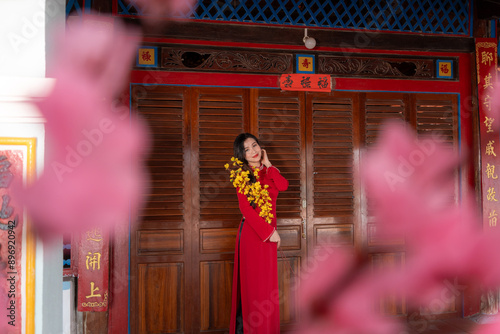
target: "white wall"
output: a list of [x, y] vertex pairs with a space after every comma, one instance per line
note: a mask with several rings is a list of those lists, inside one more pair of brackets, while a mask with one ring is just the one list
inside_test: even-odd
[[0, 14], [0, 75], [5, 76], [44, 77], [46, 72], [46, 45], [50, 45], [50, 33], [54, 27], [60, 27], [64, 25], [65, 5], [65, 0], [1, 0], [2, 10]]
[[[53, 85], [53, 80], [45, 78], [47, 71], [47, 56], [50, 52], [54, 27], [64, 28], [65, 20], [65, 0], [1, 0], [0, 27], [0, 137], [34, 137], [38, 140], [36, 148], [37, 154], [36, 164], [38, 175], [43, 169], [45, 137], [44, 122], [37, 109], [31, 104], [32, 98], [46, 96]], [[62, 333], [62, 241], [48, 244], [37, 241], [36, 250], [36, 257], [35, 334], [43, 334]], [[27, 330], [23, 324], [23, 334]], [[28, 315], [23, 314], [23, 320]]]

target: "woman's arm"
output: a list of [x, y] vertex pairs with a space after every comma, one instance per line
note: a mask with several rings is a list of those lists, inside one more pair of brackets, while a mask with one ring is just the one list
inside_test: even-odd
[[287, 190], [289, 183], [286, 179], [282, 176], [277, 168], [271, 165], [267, 170], [267, 175], [268, 173], [269, 178], [271, 178], [279, 191], [283, 191]]
[[274, 232], [274, 228], [269, 224], [265, 222], [264, 218], [260, 217], [256, 210], [249, 203], [247, 198], [243, 193], [237, 192], [240, 210], [242, 214], [245, 218], [245, 223], [248, 223], [261, 239], [263, 241], [267, 241]]

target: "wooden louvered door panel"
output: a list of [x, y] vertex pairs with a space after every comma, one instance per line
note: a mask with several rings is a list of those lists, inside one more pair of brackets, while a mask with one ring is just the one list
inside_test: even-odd
[[[410, 113], [411, 107], [409, 101], [409, 95], [401, 93], [360, 93], [360, 104], [362, 115], [362, 127], [364, 131], [362, 138], [363, 143], [367, 150], [375, 149], [373, 146], [381, 132], [381, 126], [385, 123], [391, 121], [408, 121], [410, 117]], [[377, 224], [372, 212], [374, 203], [369, 198], [363, 197], [364, 202], [362, 203], [366, 210], [365, 222], [366, 248], [374, 270], [388, 270], [396, 268], [403, 269], [405, 261], [404, 242], [401, 240], [385, 240], [376, 235]], [[389, 315], [405, 317], [408, 313], [404, 296], [396, 295], [391, 295], [382, 297], [378, 306], [381, 312]]]
[[270, 161], [280, 170], [282, 174], [289, 182], [288, 190], [280, 193], [277, 202], [277, 221], [278, 229], [281, 239], [281, 248], [284, 252], [278, 254], [278, 273], [280, 296], [280, 320], [283, 331], [298, 321], [298, 302], [296, 274], [300, 272], [302, 261], [306, 255], [306, 241], [302, 236], [302, 222], [305, 217], [305, 209], [302, 205], [305, 195], [306, 186], [305, 181], [305, 94], [296, 92], [284, 92], [266, 89], [259, 89], [256, 100], [257, 118], [257, 132], [261, 145], [268, 153]]
[[[448, 143], [456, 147], [458, 142], [458, 108], [456, 95], [450, 94], [421, 94], [399, 93], [377, 93], [360, 93], [360, 109], [362, 116], [361, 130], [365, 132], [361, 137], [362, 143], [366, 146], [367, 150], [376, 149], [373, 145], [380, 134], [380, 128], [383, 123], [391, 120], [406, 121], [408, 126], [416, 130], [419, 135], [439, 134]], [[393, 268], [405, 268], [405, 251], [404, 240], [382, 239], [376, 236], [377, 223], [372, 214], [374, 203], [364, 195], [362, 199], [362, 210], [368, 214], [362, 219], [363, 227], [366, 238], [366, 248], [375, 270], [387, 270]], [[379, 308], [384, 313], [397, 316], [408, 316], [413, 319], [421, 314], [435, 316], [439, 314], [458, 314], [459, 308], [458, 304], [459, 296], [452, 300], [439, 301], [441, 308], [432, 312], [425, 310], [408, 310], [403, 296], [386, 296], [380, 300]], [[454, 194], [450, 194], [450, 202], [455, 200]], [[456, 187], [458, 192], [458, 177]], [[361, 166], [363, 160], [361, 156]]]
[[[360, 97], [362, 117], [361, 119], [363, 132], [362, 141], [367, 150], [371, 150], [379, 136], [381, 131], [381, 126], [387, 122], [396, 121], [406, 122], [410, 120], [410, 108], [409, 95], [401, 93], [361, 93]], [[372, 213], [372, 201], [368, 200], [364, 203], [367, 209], [366, 224], [366, 245], [369, 251], [373, 249], [378, 251], [377, 247], [399, 244], [403, 250], [403, 245], [401, 240], [381, 240], [376, 234], [376, 223]]]
[[[452, 147], [458, 152], [458, 97], [454, 94], [413, 94], [412, 98], [415, 114], [412, 118], [414, 119], [413, 124], [419, 136], [425, 136], [430, 142], [436, 140]], [[419, 309], [420, 314], [427, 317], [431, 317], [437, 314], [442, 314], [461, 315], [462, 311], [461, 306], [461, 302], [462, 296], [457, 293], [457, 289], [449, 289], [445, 296], [433, 303], [432, 308]], [[450, 203], [459, 204], [459, 174], [457, 169], [455, 172], [455, 189], [450, 195]], [[427, 154], [422, 150], [423, 155]]]
[[248, 104], [249, 89], [211, 88], [193, 88], [191, 120], [192, 144], [193, 158], [192, 163], [193, 169], [192, 180], [193, 194], [190, 202], [193, 208], [193, 270], [197, 283], [190, 292], [194, 295], [195, 302], [192, 306], [192, 311], [195, 316], [194, 325], [200, 332], [223, 333], [228, 329], [230, 318], [234, 252], [236, 234], [241, 218], [235, 189], [229, 181], [228, 173], [223, 167], [233, 155], [233, 143], [236, 136], [248, 128], [249, 109]]
[[354, 169], [358, 156], [358, 126], [359, 122], [358, 103], [358, 97], [357, 93], [341, 92], [336, 92], [330, 95], [316, 93], [308, 94], [306, 114], [307, 130], [307, 238], [309, 254], [318, 246], [343, 246], [361, 248], [362, 242], [359, 227], [359, 185], [354, 176]]
[[138, 112], [147, 121], [153, 138], [152, 151], [147, 161], [151, 180], [147, 205], [139, 219], [140, 223], [137, 230], [131, 230], [131, 324], [133, 333], [166, 333], [185, 332], [190, 330], [190, 320], [185, 308], [192, 302], [186, 283], [192, 279], [191, 260], [191, 241], [188, 237], [191, 233], [191, 217], [190, 206], [186, 204], [190, 196], [189, 189], [190, 161], [188, 137], [186, 126], [186, 88], [159, 86], [134, 86], [132, 90], [132, 101]]

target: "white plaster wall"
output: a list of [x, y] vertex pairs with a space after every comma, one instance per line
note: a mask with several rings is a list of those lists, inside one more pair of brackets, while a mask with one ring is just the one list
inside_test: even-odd
[[[0, 14], [0, 136], [11, 137], [35, 137], [37, 141], [37, 172], [39, 176], [43, 169], [45, 139], [44, 120], [31, 102], [33, 98], [46, 96], [53, 85], [53, 80], [46, 78], [48, 57], [53, 41], [53, 28], [64, 29], [65, 19], [65, 0], [0, 0], [2, 10]], [[63, 286], [62, 281], [62, 241], [46, 244], [37, 239], [36, 252], [35, 334], [62, 333]], [[22, 333], [26, 333], [25, 322]], [[28, 315], [23, 314], [23, 320]]]
[[64, 24], [65, 0], [1, 0], [2, 11], [0, 13], [0, 75], [7, 76], [40, 77], [44, 77], [46, 72], [46, 46], [50, 44], [50, 35], [55, 27], [60, 27]]

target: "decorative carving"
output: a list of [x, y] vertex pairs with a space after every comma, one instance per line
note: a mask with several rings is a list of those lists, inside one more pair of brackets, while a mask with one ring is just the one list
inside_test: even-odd
[[253, 51], [201, 49], [187, 49], [162, 48], [162, 68], [170, 70], [183, 70], [192, 69], [208, 71], [240, 72], [255, 73], [280, 73], [292, 73], [293, 69], [293, 55], [286, 53], [274, 53]]
[[404, 78], [435, 78], [435, 70], [434, 59], [418, 59], [396, 58], [384, 58], [384, 59], [369, 57], [351, 57], [337, 56], [319, 55], [319, 73], [340, 76], [373, 77], [382, 77], [389, 78], [393, 77]]
[[[264, 74], [285, 74], [294, 72], [294, 54], [289, 51], [282, 51], [268, 52], [256, 49], [238, 49], [212, 48], [208, 47], [198, 48], [191, 46], [162, 46], [161, 51], [161, 70], [172, 71], [222, 72]], [[318, 65], [318, 73], [340, 77], [381, 78], [433, 79], [439, 80], [436, 75], [436, 57], [415, 57], [374, 54], [352, 54], [348, 56], [338, 53], [316, 54]], [[458, 78], [458, 71], [453, 71], [454, 79]], [[455, 65], [459, 60], [452, 57]]]

